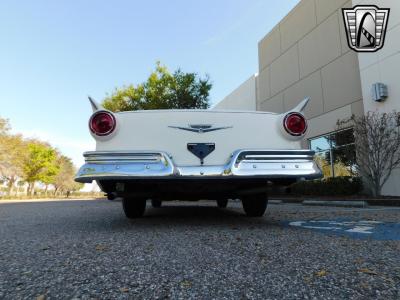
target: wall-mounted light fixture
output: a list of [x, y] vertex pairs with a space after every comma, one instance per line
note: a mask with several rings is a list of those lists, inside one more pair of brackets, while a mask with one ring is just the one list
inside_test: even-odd
[[372, 86], [371, 93], [372, 99], [377, 102], [381, 102], [385, 100], [388, 96], [388, 92], [387, 85], [386, 85], [382, 83], [374, 83]]

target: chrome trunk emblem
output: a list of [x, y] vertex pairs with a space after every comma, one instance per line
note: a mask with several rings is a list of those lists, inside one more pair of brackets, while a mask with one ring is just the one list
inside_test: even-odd
[[167, 126], [170, 128], [178, 129], [192, 132], [203, 133], [209, 132], [226, 129], [232, 128], [233, 126], [213, 127], [213, 125], [209, 124], [189, 124], [188, 127], [174, 126]]

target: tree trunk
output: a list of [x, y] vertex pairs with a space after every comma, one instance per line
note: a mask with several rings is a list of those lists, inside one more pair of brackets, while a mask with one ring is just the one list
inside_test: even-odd
[[381, 188], [379, 182], [378, 182], [374, 184], [373, 189], [373, 196], [375, 197], [379, 197], [381, 194]]
[[28, 196], [32, 196], [34, 191], [34, 182], [30, 182], [29, 184], [28, 182], [28, 187], [27, 194]]
[[7, 187], [7, 195], [10, 196], [12, 192], [15, 181], [15, 178], [11, 177], [9, 180]]
[[45, 187], [45, 196], [47, 196], [48, 186], [48, 184], [46, 184]]
[[30, 194], [31, 188], [31, 184], [32, 183], [28, 182], [27, 195], [28, 197]]
[[381, 186], [378, 186], [376, 190], [376, 197], [380, 197], [381, 195], [381, 190], [382, 190]]

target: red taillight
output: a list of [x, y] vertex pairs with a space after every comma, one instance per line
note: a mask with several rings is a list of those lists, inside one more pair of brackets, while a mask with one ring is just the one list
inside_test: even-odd
[[115, 118], [112, 113], [105, 111], [97, 111], [99, 112], [94, 113], [90, 119], [89, 123], [89, 127], [92, 133], [99, 136], [103, 136], [111, 134], [114, 130], [116, 126], [116, 122]]
[[290, 134], [294, 136], [298, 136], [302, 135], [306, 132], [307, 128], [307, 122], [305, 118], [302, 114], [294, 112], [286, 115], [284, 119], [284, 127], [286, 131]]

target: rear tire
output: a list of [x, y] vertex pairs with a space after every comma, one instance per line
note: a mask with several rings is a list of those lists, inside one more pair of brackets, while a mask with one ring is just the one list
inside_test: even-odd
[[128, 219], [138, 218], [142, 217], [145, 211], [146, 205], [146, 199], [142, 198], [136, 198], [132, 197], [130, 198], [124, 197], [122, 200], [123, 209], [126, 216]]
[[267, 207], [268, 199], [267, 194], [263, 193], [260, 194], [250, 195], [243, 196], [241, 200], [242, 201], [242, 205], [245, 212], [248, 217], [259, 217], [263, 216]]
[[226, 208], [228, 203], [228, 199], [218, 199], [217, 202], [217, 206], [220, 208]]
[[116, 199], [116, 194], [113, 192], [109, 192], [111, 193], [107, 193], [107, 199], [111, 201], [112, 201]]
[[162, 204], [162, 201], [158, 199], [151, 199], [151, 203], [153, 208], [160, 208]]

